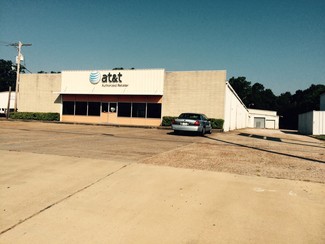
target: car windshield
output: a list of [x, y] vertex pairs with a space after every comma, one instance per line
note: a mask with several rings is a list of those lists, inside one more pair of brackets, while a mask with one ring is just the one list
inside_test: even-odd
[[198, 114], [184, 113], [180, 115], [179, 118], [182, 119], [187, 119], [196, 120], [200, 120], [200, 115]]

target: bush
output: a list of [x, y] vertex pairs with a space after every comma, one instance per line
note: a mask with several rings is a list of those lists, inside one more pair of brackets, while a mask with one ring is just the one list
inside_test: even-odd
[[172, 120], [177, 118], [178, 117], [168, 116], [164, 116], [162, 120], [162, 126], [171, 126]]
[[58, 113], [43, 113], [25, 112], [13, 112], [15, 113], [10, 113], [10, 118], [13, 119], [32, 120], [53, 121], [59, 121], [60, 119], [60, 114]]
[[218, 119], [210, 118], [209, 120], [211, 123], [213, 129], [223, 129], [224, 120], [222, 119]]

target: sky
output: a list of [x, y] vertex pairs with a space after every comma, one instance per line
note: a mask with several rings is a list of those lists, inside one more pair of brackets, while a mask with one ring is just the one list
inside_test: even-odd
[[312, 84], [325, 84], [325, 0], [319, 0], [191, 0], [93, 0], [89, 1], [83, 0], [0, 0], [0, 59], [15, 61], [17, 50], [6, 44], [20, 42], [33, 44], [22, 48], [26, 68], [33, 73], [69, 70], [109, 70], [117, 67], [141, 69], [163, 68], [167, 71], [215, 70], [227, 70], [227, 78], [243, 76], [250, 82], [263, 84], [266, 89], [271, 89], [276, 96], [288, 91], [294, 94], [296, 90], [305, 90]]

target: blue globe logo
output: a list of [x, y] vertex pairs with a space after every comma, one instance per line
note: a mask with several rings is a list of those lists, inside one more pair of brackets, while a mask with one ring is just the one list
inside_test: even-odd
[[95, 84], [97, 84], [100, 80], [100, 73], [97, 71], [93, 72], [91, 72], [89, 78], [90, 83]]

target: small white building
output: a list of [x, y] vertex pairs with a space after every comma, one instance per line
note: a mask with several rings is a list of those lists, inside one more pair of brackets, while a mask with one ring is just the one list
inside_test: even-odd
[[325, 133], [325, 111], [312, 111], [299, 115], [298, 128], [299, 133], [307, 135], [324, 135]]
[[[6, 92], [0, 92], [0, 115], [6, 114], [7, 109], [8, 105], [8, 101], [9, 91], [4, 91]], [[14, 110], [15, 96], [15, 92], [11, 92], [10, 97], [10, 103], [9, 107], [12, 112]]]
[[276, 111], [263, 110], [253, 109], [248, 109], [249, 113], [249, 120], [248, 127], [252, 128], [256, 128], [275, 129], [279, 129], [279, 116], [278, 116]]
[[298, 124], [298, 132], [302, 134], [309, 135], [325, 135], [325, 93], [324, 93], [320, 95], [320, 111], [311, 111], [306, 113], [300, 114], [299, 113]]

